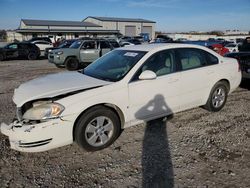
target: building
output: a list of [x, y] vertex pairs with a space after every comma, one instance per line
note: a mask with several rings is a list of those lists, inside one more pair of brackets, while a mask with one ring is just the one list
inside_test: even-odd
[[155, 32], [155, 26], [156, 22], [148, 20], [143, 19], [125, 18], [104, 17], [94, 17], [90, 16], [83, 20], [83, 22], [88, 22], [96, 24], [102, 26], [103, 29], [112, 30], [119, 30], [121, 34], [125, 35], [126, 36], [137, 36], [141, 34], [142, 33], [148, 33], [150, 38], [154, 38]]
[[[66, 39], [70, 39], [75, 38], [87, 36], [118, 36], [116, 35], [136, 36], [142, 33], [148, 33], [149, 37], [152, 38], [154, 37], [155, 29], [155, 24], [156, 22], [148, 20], [143, 19], [123, 18], [99, 17], [92, 17], [90, 16], [82, 21], [67, 21], [45, 20], [41, 20], [21, 19], [19, 27], [16, 32], [22, 35], [22, 40], [28, 40], [33, 37], [38, 37], [49, 36], [53, 42], [58, 39], [62, 37]], [[8, 40], [14, 40], [14, 38]], [[17, 38], [20, 40], [20, 37]]]

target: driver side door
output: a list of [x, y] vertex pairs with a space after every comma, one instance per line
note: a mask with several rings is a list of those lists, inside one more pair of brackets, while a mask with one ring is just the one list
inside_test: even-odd
[[19, 57], [18, 46], [18, 44], [14, 43], [13, 43], [9, 45], [6, 50], [6, 57], [9, 58], [15, 58]]
[[[177, 69], [175, 58], [175, 52], [172, 50], [165, 50], [156, 53], [151, 56], [140, 68], [137, 72], [134, 77], [128, 85], [129, 99], [129, 107], [131, 119], [136, 121], [141, 120], [149, 120], [157, 117], [161, 117], [179, 110], [180, 105], [180, 101], [179, 97], [180, 91], [180, 73], [176, 71]], [[156, 79], [148, 80], [140, 80], [139, 75], [146, 70], [152, 71], [157, 75]]]
[[85, 41], [82, 45], [80, 49], [80, 60], [81, 62], [85, 62], [90, 63], [94, 61], [98, 58], [99, 58], [100, 52], [98, 45], [96, 41]]

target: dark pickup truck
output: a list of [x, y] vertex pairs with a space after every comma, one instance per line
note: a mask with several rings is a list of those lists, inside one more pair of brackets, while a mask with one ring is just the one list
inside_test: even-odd
[[229, 57], [235, 58], [237, 59], [240, 65], [242, 73], [242, 78], [245, 79], [250, 79], [250, 37], [247, 37], [243, 42], [243, 43], [239, 49], [239, 52], [229, 53], [224, 56]]

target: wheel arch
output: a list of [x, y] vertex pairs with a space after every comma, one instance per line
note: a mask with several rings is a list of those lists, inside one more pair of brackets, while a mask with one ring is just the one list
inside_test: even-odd
[[227, 88], [228, 92], [230, 91], [230, 84], [229, 80], [225, 79], [222, 79], [220, 80], [214, 84], [214, 85], [220, 82], [221, 82], [225, 83]]
[[66, 61], [70, 58], [75, 58], [79, 61], [76, 55], [69, 55], [71, 56], [67, 56], [64, 61], [63, 65], [65, 65]]
[[124, 127], [125, 122], [125, 118], [123, 113], [121, 109], [117, 106], [113, 104], [109, 103], [99, 103], [101, 104], [96, 104], [87, 108], [79, 114], [74, 123], [73, 128], [73, 133], [72, 131], [73, 136], [73, 140], [75, 140], [75, 136], [74, 134], [76, 126], [77, 123], [82, 115], [93, 108], [100, 106], [103, 106], [108, 108], [112, 110], [118, 117], [120, 121], [121, 129], [125, 128]]

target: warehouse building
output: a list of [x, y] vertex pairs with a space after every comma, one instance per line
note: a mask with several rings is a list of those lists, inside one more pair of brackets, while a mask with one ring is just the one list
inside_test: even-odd
[[[54, 41], [62, 37], [68, 39], [77, 38], [87, 36], [116, 36], [120, 35], [133, 36], [137, 36], [142, 33], [147, 33], [151, 39], [154, 37], [155, 29], [155, 22], [153, 21], [143, 19], [123, 18], [99, 17], [94, 17], [90, 16], [82, 21], [65, 21], [45, 20], [41, 20], [21, 19], [19, 27], [16, 32], [22, 34], [22, 40], [28, 40], [33, 37], [39, 37], [48, 36]], [[14, 40], [13, 38], [8, 40]]]
[[94, 17], [90, 16], [83, 20], [83, 22], [88, 22], [96, 24], [102, 26], [103, 29], [112, 30], [112, 29], [121, 31], [120, 32], [120, 33], [126, 36], [137, 36], [141, 34], [142, 33], [148, 33], [150, 38], [154, 38], [155, 28], [155, 24], [156, 22], [148, 20], [143, 19], [123, 18], [103, 17]]

